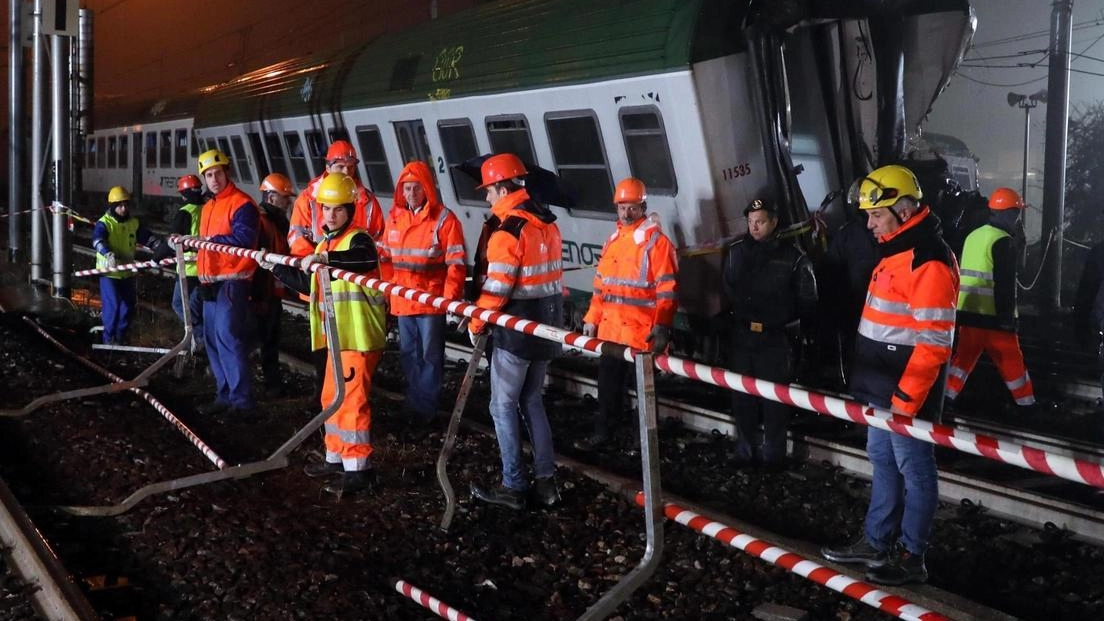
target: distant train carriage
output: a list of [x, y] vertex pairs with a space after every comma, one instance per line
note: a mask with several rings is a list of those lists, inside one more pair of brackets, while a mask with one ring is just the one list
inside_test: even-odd
[[[98, 167], [85, 177], [88, 189], [100, 189], [128, 169], [122, 159], [101, 159], [102, 139], [131, 135], [130, 170], [140, 175], [143, 195], [173, 194], [164, 179], [191, 169], [187, 155], [216, 146], [234, 158], [234, 175], [249, 192], [268, 171], [288, 174], [300, 188], [323, 170], [326, 146], [336, 138], [350, 139], [360, 152], [360, 178], [388, 205], [398, 171], [410, 160], [423, 159], [433, 168], [442, 198], [461, 218], [469, 247], [474, 247], [488, 209], [471, 178], [453, 166], [481, 153], [513, 151], [528, 163], [555, 171], [579, 196], [574, 208], [554, 207], [563, 236], [567, 286], [580, 301], [588, 299], [595, 264], [616, 217], [610, 199], [615, 181], [632, 174], [648, 185], [648, 206], [681, 250], [680, 303], [690, 316], [707, 317], [719, 310], [718, 248], [747, 228], [740, 212], [753, 197], [771, 197], [786, 206], [785, 224], [806, 219], [808, 206], [879, 161], [903, 156], [906, 132], [914, 133], [959, 58], [955, 54], [972, 32], [972, 12], [964, 0], [925, 3], [928, 14], [908, 14], [917, 3], [900, 2], [895, 10], [884, 1], [822, 2], [805, 14], [792, 6], [766, 14], [749, 13], [747, 4], [720, 0], [629, 0], [607, 4], [585, 0], [531, 0], [488, 4], [342, 51], [291, 59], [185, 97], [190, 114], [168, 121], [116, 125], [96, 132], [85, 156]], [[872, 26], [896, 29], [899, 39], [874, 45], [869, 35]], [[877, 58], [903, 58], [899, 76], [875, 66]]]

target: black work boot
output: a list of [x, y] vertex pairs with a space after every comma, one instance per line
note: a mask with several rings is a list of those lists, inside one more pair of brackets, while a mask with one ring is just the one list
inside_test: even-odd
[[861, 536], [858, 540], [848, 545], [836, 547], [823, 547], [820, 551], [822, 556], [830, 561], [843, 564], [860, 563], [869, 568], [877, 568], [885, 565], [888, 559], [888, 554], [875, 548], [866, 540], [865, 536]]
[[550, 507], [559, 503], [561, 499], [559, 494], [554, 476], [551, 477], [537, 478], [532, 493], [533, 498], [536, 503], [543, 506]]
[[303, 467], [303, 472], [309, 477], [314, 478], [340, 474], [344, 473], [344, 469], [341, 462], [329, 462], [325, 461], [321, 462], [308, 464]]
[[364, 491], [370, 491], [373, 485], [375, 479], [373, 470], [363, 470], [345, 472], [341, 479], [325, 484], [322, 489], [328, 493], [334, 494], [340, 498], [346, 495]]
[[927, 581], [928, 576], [924, 560], [924, 555], [911, 553], [899, 542], [885, 564], [871, 569], [866, 573], [865, 578], [870, 582], [883, 585], [896, 586], [912, 583], [922, 583]]
[[499, 485], [493, 488], [487, 489], [476, 483], [471, 483], [471, 493], [473, 497], [488, 503], [503, 506], [515, 510], [524, 510], [526, 501], [524, 491], [515, 490]]

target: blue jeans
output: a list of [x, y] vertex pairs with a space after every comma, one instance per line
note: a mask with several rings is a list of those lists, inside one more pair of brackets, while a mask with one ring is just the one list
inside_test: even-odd
[[877, 549], [883, 551], [889, 550], [898, 538], [911, 553], [923, 555], [927, 548], [938, 501], [938, 476], [932, 444], [880, 429], [868, 428], [867, 451], [873, 470], [871, 500], [865, 520], [865, 534], [867, 541]]
[[[193, 331], [193, 340], [200, 343], [204, 342], [203, 329], [203, 302], [200, 296], [198, 277], [187, 277], [189, 293], [189, 310]], [[183, 303], [179, 279], [174, 286], [172, 302], [172, 307], [177, 316], [183, 321]]]
[[133, 278], [112, 278], [100, 276], [100, 293], [102, 309], [103, 329], [102, 339], [104, 344], [121, 344], [125, 338], [129, 325], [131, 315], [136, 304], [136, 293], [135, 282]]
[[400, 359], [407, 385], [404, 407], [422, 421], [429, 421], [437, 415], [439, 394], [441, 387], [444, 363], [444, 341], [445, 317], [442, 313], [398, 316], [398, 323], [400, 343]]
[[214, 301], [203, 301], [204, 336], [208, 358], [217, 386], [216, 401], [228, 404], [235, 408], [252, 409], [255, 405], [252, 387], [252, 372], [248, 358], [249, 354], [246, 315], [249, 310], [248, 298], [251, 285], [249, 280], [232, 280], [223, 283]]
[[527, 361], [503, 349], [496, 349], [491, 362], [491, 397], [489, 407], [495, 428], [500, 450], [503, 469], [502, 482], [506, 488], [519, 491], [528, 490], [529, 482], [522, 464], [521, 420], [525, 422], [532, 446], [534, 462], [534, 473], [537, 478], [553, 477], [555, 470], [553, 442], [550, 427], [542, 400], [542, 389], [549, 361]]

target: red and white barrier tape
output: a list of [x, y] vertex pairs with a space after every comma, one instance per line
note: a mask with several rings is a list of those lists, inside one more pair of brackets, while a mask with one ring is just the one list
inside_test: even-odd
[[174, 265], [176, 261], [175, 257], [171, 257], [160, 260], [150, 260], [119, 265], [111, 269], [90, 269], [77, 271], [72, 274], [73, 277], [82, 277], [109, 274], [128, 271], [134, 273], [144, 270], [158, 268], [164, 266]]
[[[914, 604], [903, 598], [880, 590], [877, 586], [858, 580], [765, 541], [750, 536], [722, 523], [714, 521], [672, 503], [664, 503], [664, 513], [668, 518], [714, 539], [822, 585], [886, 613], [908, 621], [949, 621], [949, 617]], [[635, 498], [637, 505], [644, 506], [644, 497], [641, 491]]]
[[[1049, 452], [992, 436], [967, 432], [956, 428], [893, 414], [853, 401], [838, 398], [784, 384], [775, 383], [666, 355], [658, 355], [655, 359], [656, 368], [692, 379], [896, 433], [983, 457], [1104, 489], [1104, 464]], [[580, 349], [633, 361], [633, 351], [624, 346], [461, 302], [340, 269], [331, 268], [333, 277], [459, 314]], [[292, 257], [208, 242], [188, 240], [185, 245], [299, 268], [300, 260]], [[311, 272], [316, 271], [321, 265], [312, 263]]]
[[[220, 470], [226, 467], [226, 462], [197, 436], [188, 426], [181, 421], [166, 407], [150, 393], [140, 388], [134, 387], [129, 390], [142, 397], [170, 423], [175, 427]], [[26, 317], [23, 319], [45, 338], [61, 350], [68, 353], [87, 367], [115, 382], [122, 382], [126, 381], [121, 377], [85, 358], [77, 355], [63, 345], [31, 319]]]
[[452, 621], [475, 621], [472, 617], [442, 602], [415, 586], [403, 580], [397, 580], [394, 585], [395, 590], [401, 594], [424, 607], [440, 617]]

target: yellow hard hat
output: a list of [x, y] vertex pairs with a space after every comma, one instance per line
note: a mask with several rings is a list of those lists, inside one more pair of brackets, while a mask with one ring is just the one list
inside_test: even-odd
[[319, 204], [337, 205], [354, 204], [356, 199], [356, 184], [352, 178], [342, 173], [329, 173], [319, 185], [316, 198]]
[[126, 189], [121, 186], [115, 186], [109, 189], [107, 200], [108, 203], [116, 203], [129, 201], [131, 197], [130, 193]]
[[860, 209], [868, 210], [891, 207], [902, 197], [910, 197], [918, 201], [923, 197], [917, 178], [908, 168], [898, 165], [888, 165], [874, 170], [861, 180], [858, 201]]
[[207, 170], [215, 166], [230, 166], [230, 159], [226, 154], [217, 149], [211, 149], [201, 154], [198, 159], [198, 172], [201, 176]]

